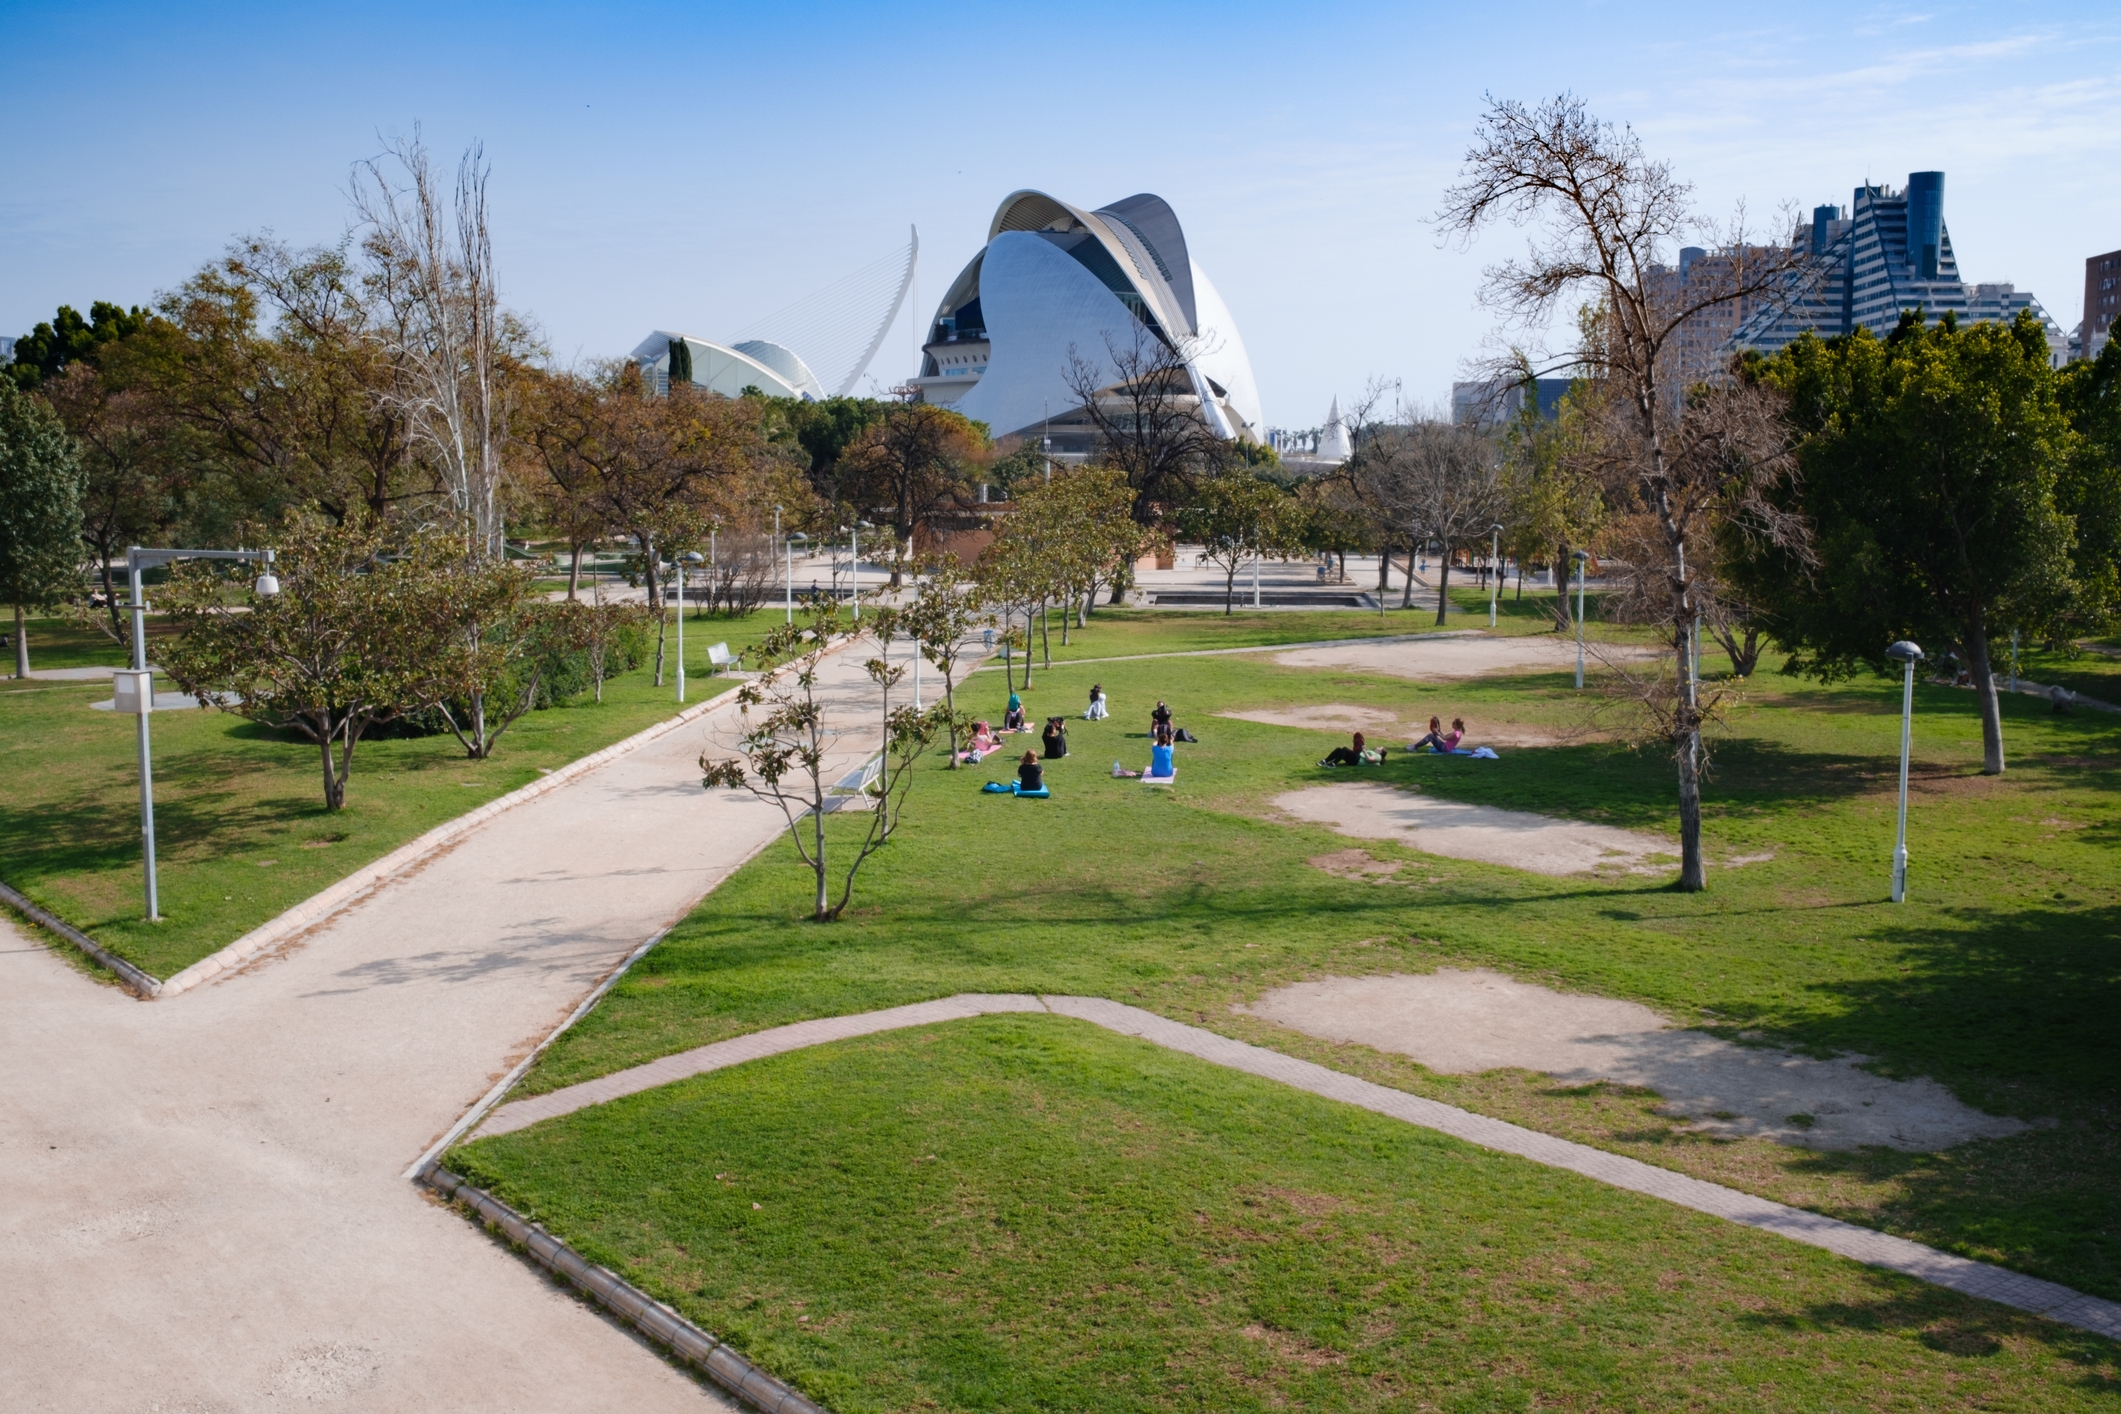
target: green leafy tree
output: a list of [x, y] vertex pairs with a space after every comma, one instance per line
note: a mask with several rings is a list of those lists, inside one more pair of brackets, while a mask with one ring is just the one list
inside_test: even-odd
[[945, 687], [946, 728], [950, 751], [950, 769], [956, 769], [960, 719], [954, 701], [955, 680], [967, 655], [978, 656], [968, 645], [985, 621], [986, 608], [981, 587], [952, 557], [940, 556], [927, 558], [917, 566], [917, 588], [912, 601], [897, 614], [896, 631], [914, 638], [917, 649], [943, 676]]
[[228, 579], [205, 567], [185, 566], [175, 573], [162, 598], [179, 631], [159, 655], [176, 681], [202, 702], [275, 728], [294, 730], [319, 748], [324, 808], [343, 809], [356, 748], [368, 729], [434, 703], [445, 686], [437, 672], [457, 651], [455, 610], [447, 599], [444, 567], [461, 549], [426, 536], [395, 556], [381, 529], [368, 524], [332, 525], [291, 517], [272, 537], [279, 594], [231, 593]]
[[92, 304], [87, 321], [71, 306], [60, 305], [53, 321], [37, 324], [31, 333], [17, 339], [12, 363], [3, 371], [18, 388], [30, 391], [78, 361], [94, 362], [101, 346], [145, 330], [154, 316], [140, 306], [129, 309], [109, 302], [98, 301]]
[[903, 582], [904, 556], [910, 553], [919, 532], [932, 530], [961, 514], [974, 503], [974, 473], [988, 451], [986, 435], [980, 425], [947, 408], [919, 401], [888, 405], [841, 455], [840, 497], [863, 513], [873, 512], [895, 532], [891, 584], [895, 589]]
[[74, 445], [60, 419], [43, 401], [17, 391], [12, 383], [0, 383], [0, 596], [13, 606], [16, 677], [27, 678], [29, 669], [26, 610], [56, 604], [77, 587], [83, 477]]
[[1226, 583], [1225, 613], [1233, 612], [1236, 576], [1243, 566], [1257, 558], [1280, 557], [1300, 546], [1302, 528], [1297, 506], [1279, 485], [1250, 473], [1235, 472], [1198, 481], [1188, 504], [1179, 509], [1176, 519], [1179, 536], [1202, 546], [1199, 558], [1203, 565], [1213, 564], [1224, 572]]
[[2075, 542], [2072, 554], [2075, 594], [2070, 605], [2049, 631], [2050, 640], [2059, 646], [2074, 638], [2106, 631], [2121, 603], [2121, 340], [2110, 341], [2097, 360], [2072, 363], [2058, 374], [2058, 397], [2077, 439], [2057, 488], [2058, 505], [2075, 526]]
[[812, 600], [800, 622], [775, 627], [751, 652], [767, 671], [743, 686], [737, 698], [746, 718], [735, 756], [700, 755], [704, 788], [744, 789], [782, 809], [800, 858], [813, 873], [814, 887], [813, 921], [837, 920], [849, 903], [859, 869], [896, 831], [914, 768], [938, 730], [937, 714], [924, 714], [908, 706], [891, 707], [890, 692], [906, 669], [874, 658], [866, 664], [870, 677], [883, 689], [882, 765], [870, 791], [873, 807], [868, 827], [845, 863], [837, 901], [832, 900], [833, 863], [825, 816], [833, 810], [832, 777], [843, 765], [842, 729], [827, 722], [820, 679], [828, 657], [875, 628], [893, 632], [888, 611], [866, 626], [854, 626], [836, 602]]
[[1804, 474], [1787, 498], [1812, 524], [1818, 570], [1807, 576], [1781, 556], [1762, 554], [1739, 562], [1753, 601], [1767, 608], [1776, 640], [1792, 650], [1795, 670], [1836, 678], [1867, 664], [1885, 670], [1884, 647], [1910, 637], [1932, 650], [1948, 645], [1971, 675], [1980, 700], [1985, 774], [2002, 773], [2005, 761], [1991, 647], [1995, 632], [2007, 625], [2040, 633], [2065, 620], [2083, 602], [2073, 559], [2075, 524], [2059, 502], [2074, 444], [2041, 326], [2029, 313], [2011, 325], [1926, 324], [1914, 312], [1883, 342], [1863, 331], [1829, 340], [1804, 335], [1765, 366], [1765, 378], [1787, 392]]

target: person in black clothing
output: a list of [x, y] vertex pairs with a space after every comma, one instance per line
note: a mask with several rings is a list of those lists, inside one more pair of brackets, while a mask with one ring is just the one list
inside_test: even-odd
[[1065, 723], [1061, 717], [1054, 716], [1047, 719], [1042, 735], [1045, 759], [1059, 759], [1065, 757], [1068, 752]]
[[1172, 722], [1172, 713], [1165, 701], [1160, 699], [1152, 711], [1152, 736], [1154, 728], [1169, 726]]
[[1036, 753], [1027, 750], [1022, 756], [1018, 770], [1018, 784], [1022, 791], [1037, 791], [1043, 787], [1042, 770]]

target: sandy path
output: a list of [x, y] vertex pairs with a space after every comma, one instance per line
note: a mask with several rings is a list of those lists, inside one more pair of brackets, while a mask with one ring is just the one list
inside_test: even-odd
[[1428, 975], [1333, 978], [1279, 988], [1243, 1010], [1315, 1037], [1408, 1055], [1434, 1070], [1462, 1074], [1504, 1068], [1540, 1071], [1578, 1085], [1602, 1079], [1656, 1090], [1666, 1101], [1665, 1112], [1714, 1132], [1762, 1136], [1800, 1147], [1839, 1150], [1873, 1144], [1926, 1153], [1978, 1138], [2007, 1136], [2027, 1128], [2022, 1122], [1974, 1111], [1933, 1080], [1890, 1080], [1859, 1069], [1860, 1056], [1820, 1061], [1775, 1050], [1746, 1048], [1697, 1031], [1675, 1029], [1652, 1009], [1632, 1002], [1552, 991], [1487, 970], [1443, 970]]
[[[727, 1406], [403, 1180], [404, 1169], [603, 975], [784, 828], [778, 812], [731, 792], [703, 793], [694, 762], [711, 727], [728, 735], [734, 712], [726, 708], [490, 821], [279, 956], [169, 1001], [145, 1003], [88, 982], [12, 927], [0, 931], [0, 1292], [0, 1374], [8, 1410], [276, 1410], [336, 1400], [360, 1410], [696, 1410]], [[852, 654], [826, 671], [839, 719], [858, 711], [864, 751], [873, 694]]]
[[1286, 815], [1354, 837], [1393, 840], [1428, 853], [1558, 875], [1618, 870], [1633, 873], [1655, 872], [1652, 856], [1677, 856], [1677, 843], [1644, 833], [1449, 800], [1405, 790], [1377, 781], [1348, 781], [1306, 788], [1276, 796], [1271, 804]]
[[[1420, 680], [1444, 680], [1505, 673], [1573, 671], [1576, 659], [1576, 642], [1554, 635], [1502, 637], [1469, 630], [1415, 640], [1304, 648], [1279, 654], [1273, 661], [1284, 667], [1354, 669]], [[1643, 659], [1656, 655], [1653, 649], [1602, 644], [1597, 651], [1608, 658]], [[1599, 662], [1595, 655], [1587, 661], [1594, 670]]]

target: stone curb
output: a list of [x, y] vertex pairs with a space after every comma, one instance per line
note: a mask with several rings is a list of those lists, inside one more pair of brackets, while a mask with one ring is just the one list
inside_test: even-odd
[[130, 963], [109, 952], [80, 930], [34, 904], [14, 889], [0, 883], [0, 898], [35, 923], [56, 934], [84, 952], [115, 975], [123, 986], [142, 1000], [152, 1000], [160, 995], [164, 984]]
[[756, 1366], [722, 1342], [602, 1266], [590, 1263], [566, 1244], [493, 1197], [446, 1170], [432, 1167], [419, 1180], [446, 1200], [462, 1203], [487, 1227], [521, 1249], [539, 1265], [575, 1286], [651, 1341], [667, 1349], [749, 1405], [768, 1414], [827, 1414], [826, 1410]]
[[234, 968], [269, 947], [327, 919], [436, 850], [496, 816], [536, 798], [684, 726], [733, 700], [740, 688], [732, 688], [618, 742], [587, 755], [467, 813], [447, 821], [349, 875], [160, 983], [156, 995], [164, 999], [178, 995]]
[[1049, 1011], [1459, 1139], [1832, 1252], [1842, 1257], [2004, 1305], [2121, 1341], [2121, 1304], [1863, 1226], [1829, 1217], [1449, 1105], [1103, 998], [1021, 994], [960, 994], [870, 1013], [799, 1022], [704, 1046], [498, 1108], [488, 1117], [481, 1134], [500, 1134], [612, 1099], [762, 1057], [877, 1032], [1003, 1012]]

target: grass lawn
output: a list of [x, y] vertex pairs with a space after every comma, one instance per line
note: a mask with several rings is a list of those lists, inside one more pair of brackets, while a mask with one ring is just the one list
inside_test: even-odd
[[619, 1101], [457, 1151], [454, 1165], [841, 1414], [888, 1410], [1628, 1409], [1633, 1410], [2068, 1410], [2112, 1407], [2121, 1379], [2111, 1343], [1662, 1204], [1058, 1018], [1018, 1016], [961, 1022], [775, 1057]]
[[[529, 714], [509, 728], [492, 759], [470, 761], [452, 736], [366, 740], [358, 747], [344, 811], [323, 809], [318, 750], [292, 733], [275, 733], [220, 711], [157, 712], [152, 719], [162, 924], [144, 921], [136, 748], [132, 720], [88, 707], [111, 696], [110, 683], [36, 682], [0, 688], [0, 879], [155, 976], [167, 977], [361, 866], [441, 823], [652, 724], [675, 711], [674, 686], [654, 687], [652, 663], [608, 682], [601, 706], [587, 694], [564, 706]], [[100, 634], [48, 620], [31, 625], [34, 668], [121, 662], [118, 647]], [[696, 704], [724, 688], [707, 678], [707, 645], [727, 638], [735, 645], [759, 633], [764, 618], [687, 621], [688, 699]]]
[[[2032, 698], [2005, 703], [2012, 772], [1983, 779], [1971, 692], [1918, 687], [1910, 904], [1887, 904], [1899, 686], [1868, 678], [1825, 688], [1764, 672], [1750, 684], [1717, 748], [1705, 826], [1712, 887], [1689, 897], [1646, 877], [1550, 878], [1367, 843], [1372, 855], [1404, 866], [1386, 883], [1336, 878], [1307, 861], [1351, 847], [1345, 836], [1268, 819], [1275, 793], [1346, 776], [1313, 766], [1334, 735], [1218, 718], [1219, 709], [1334, 702], [1391, 706], [1405, 722], [1462, 713], [1475, 724], [1570, 729], [1584, 713], [1567, 673], [1427, 685], [1351, 672], [1292, 671], [1251, 656], [1054, 668], [1027, 698], [1032, 714], [1072, 710], [1095, 673], [1116, 705], [1113, 721], [1073, 724], [1071, 757], [1048, 768], [1055, 798], [1039, 803], [979, 797], [976, 783], [1005, 769], [922, 773], [899, 841], [869, 864], [848, 919], [823, 929], [800, 921], [804, 877], [789, 851], [776, 847], [730, 880], [538, 1063], [526, 1091], [550, 1089], [723, 1037], [812, 1016], [856, 1012], [970, 989], [1109, 995], [1415, 1091], [2117, 1298], [2121, 1291], [2121, 948], [2114, 792], [2121, 787], [2121, 723], [2098, 713], [2056, 718]], [[1679, 1132], [1642, 1093], [1561, 1088], [1529, 1075], [1438, 1076], [1401, 1057], [1312, 1041], [1229, 1010], [1289, 980], [1429, 968], [1482, 964], [1568, 988], [1637, 999], [1724, 1035], [1816, 1053], [1859, 1051], [1889, 1075], [1932, 1075], [1970, 1103], [2039, 1122], [2027, 1133], [1932, 1154], [1812, 1152]], [[1674, 833], [1672, 766], [1660, 751], [1592, 738], [1483, 761], [1397, 757], [1374, 775], [1465, 800]], [[1166, 794], [1107, 776], [1112, 759], [1145, 757], [1143, 707], [1161, 695], [1204, 741], [1181, 749], [1180, 787]], [[1003, 684], [981, 674], [966, 705], [997, 717]]]

